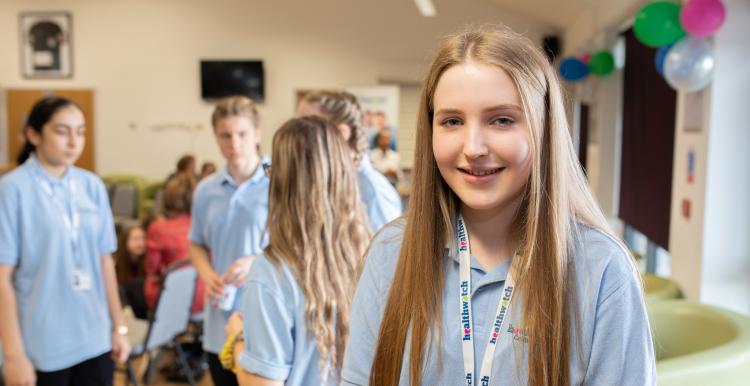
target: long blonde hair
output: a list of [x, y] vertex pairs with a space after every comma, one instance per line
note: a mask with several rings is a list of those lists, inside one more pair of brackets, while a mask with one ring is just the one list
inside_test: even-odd
[[518, 230], [519, 255], [512, 260], [511, 269], [517, 281], [523, 314], [528, 330], [528, 383], [532, 385], [568, 385], [572, 321], [567, 303], [574, 299], [571, 249], [578, 221], [609, 233], [606, 222], [589, 189], [577, 159], [568, 130], [561, 89], [554, 71], [541, 50], [524, 37], [505, 28], [481, 27], [450, 36], [444, 41], [432, 63], [423, 86], [418, 120], [414, 167], [413, 189], [399, 258], [383, 317], [370, 377], [370, 385], [387, 386], [398, 384], [408, 330], [411, 334], [409, 361], [411, 385], [420, 385], [422, 366], [429, 341], [429, 331], [439, 331], [445, 275], [445, 242], [453, 239], [453, 224], [460, 201], [439, 174], [432, 146], [433, 95], [440, 77], [449, 68], [469, 60], [496, 66], [509, 74], [518, 89], [529, 126], [532, 158], [532, 168], [521, 205], [516, 215], [514, 228]]
[[337, 129], [318, 116], [290, 119], [275, 134], [273, 140], [273, 161], [270, 173], [268, 227], [269, 243], [264, 252], [268, 259], [276, 265], [283, 261], [289, 266], [304, 294], [306, 326], [315, 338], [320, 357], [321, 373], [326, 376], [333, 372], [339, 374], [343, 360], [344, 348], [348, 337], [350, 305], [354, 287], [356, 270], [370, 237], [365, 215], [360, 203], [355, 170], [351, 162], [350, 153]]
[[363, 115], [361, 107], [353, 94], [345, 91], [313, 91], [305, 94], [301, 102], [314, 107], [334, 125], [345, 124], [349, 127], [351, 134], [347, 142], [354, 153], [355, 162], [359, 162], [362, 158], [368, 147], [367, 136], [364, 130]]

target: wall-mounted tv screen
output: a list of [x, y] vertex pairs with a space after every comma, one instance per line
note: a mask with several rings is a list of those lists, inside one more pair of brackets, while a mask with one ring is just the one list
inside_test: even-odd
[[249, 97], [258, 103], [264, 101], [264, 70], [262, 61], [234, 60], [202, 60], [200, 64], [201, 70], [201, 91], [203, 99], [215, 99], [233, 95], [243, 95]]

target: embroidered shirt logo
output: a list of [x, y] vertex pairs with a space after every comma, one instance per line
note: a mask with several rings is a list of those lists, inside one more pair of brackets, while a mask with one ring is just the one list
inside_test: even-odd
[[507, 332], [513, 336], [513, 340], [519, 342], [528, 343], [527, 327], [522, 322], [516, 323], [509, 323], [509, 328], [508, 326]]

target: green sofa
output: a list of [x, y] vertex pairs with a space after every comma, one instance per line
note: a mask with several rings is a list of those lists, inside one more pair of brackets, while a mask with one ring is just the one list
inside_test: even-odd
[[643, 278], [646, 300], [649, 304], [660, 301], [674, 299], [680, 299], [683, 297], [680, 289], [676, 282], [672, 280], [650, 274], [645, 274]]
[[658, 386], [750, 386], [750, 318], [721, 308], [679, 300], [666, 300], [649, 304], [649, 312], [657, 359]]

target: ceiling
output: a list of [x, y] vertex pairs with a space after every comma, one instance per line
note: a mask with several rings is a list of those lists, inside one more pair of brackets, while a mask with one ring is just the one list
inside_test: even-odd
[[497, 5], [502, 8], [527, 17], [531, 19], [557, 27], [562, 29], [569, 26], [575, 19], [578, 14], [596, 2], [596, 0], [484, 0]]

